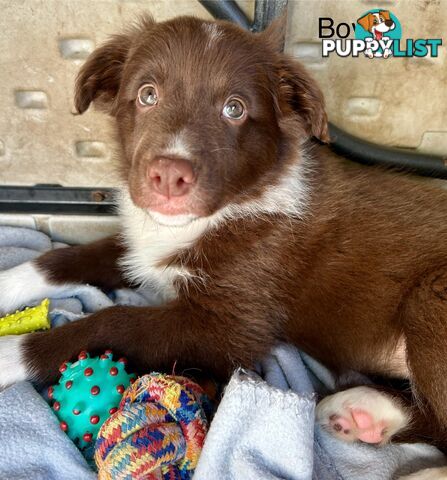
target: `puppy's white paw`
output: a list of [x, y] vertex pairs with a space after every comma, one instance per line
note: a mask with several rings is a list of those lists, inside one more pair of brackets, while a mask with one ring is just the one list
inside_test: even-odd
[[389, 441], [392, 436], [407, 426], [410, 420], [410, 416], [403, 406], [393, 397], [370, 387], [360, 386], [336, 393], [323, 399], [317, 406], [316, 417], [317, 422], [339, 439], [349, 442], [359, 441], [372, 444], [383, 444]]
[[30, 302], [38, 301], [54, 294], [61, 290], [61, 286], [52, 285], [48, 282], [43, 274], [38, 270], [33, 262], [26, 262], [11, 269], [0, 272], [0, 313], [5, 314], [10, 313], [22, 307], [29, 306]]
[[23, 343], [27, 335], [14, 335], [12, 336], [8, 336], [0, 337], [0, 388], [6, 387], [14, 383], [28, 379], [28, 372], [23, 357]]
[[437, 468], [433, 468], [425, 469], [407, 476], [399, 477], [399, 480], [447, 480], [447, 467], [441, 467]]

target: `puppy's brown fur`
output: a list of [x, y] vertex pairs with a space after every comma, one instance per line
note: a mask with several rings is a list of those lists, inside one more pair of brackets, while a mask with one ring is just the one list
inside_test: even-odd
[[[407, 376], [409, 368], [417, 393], [436, 413], [438, 426], [447, 427], [447, 373], [444, 360], [447, 350], [447, 195], [400, 174], [351, 164], [311, 138], [327, 141], [327, 126], [321, 92], [299, 64], [278, 52], [271, 32], [256, 37], [231, 25], [219, 22], [227, 51], [213, 43], [206, 49], [207, 36], [199, 32], [207, 22], [186, 18], [155, 25], [150, 21], [96, 50], [83, 68], [77, 82], [76, 105], [81, 113], [94, 101], [105, 105], [116, 119], [122, 154], [122, 174], [135, 204], [145, 209], [148, 196], [144, 173], [148, 163], [164, 148], [168, 134], [186, 125], [193, 150], [191, 162], [200, 175], [194, 209], [208, 216], [233, 203], [240, 204], [261, 197], [268, 187], [277, 184], [293, 162], [307, 164], [302, 180], [307, 196], [301, 215], [274, 213], [230, 218], [204, 233], [197, 242], [160, 261], [167, 266], [181, 266], [201, 281], [176, 280], [177, 297], [163, 306], [151, 308], [114, 307], [52, 331], [28, 336], [24, 346], [26, 360], [39, 381], [54, 380], [59, 363], [84, 349], [94, 351], [108, 347], [128, 356], [143, 369], [198, 367], [224, 377], [236, 366], [250, 367], [278, 341], [291, 342], [335, 369], [350, 369], [386, 375]], [[87, 246], [47, 253], [36, 264], [52, 282], [85, 281], [109, 287], [118, 285], [116, 261], [130, 245], [117, 246], [117, 238]], [[229, 91], [237, 89], [250, 98], [251, 118], [239, 128], [221, 123], [211, 105], [221, 105]], [[142, 116], [135, 108], [135, 91], [150, 72], [155, 72], [168, 100], [154, 116]], [[107, 255], [103, 267], [99, 271], [90, 259]], [[446, 441], [442, 432], [437, 440]]]

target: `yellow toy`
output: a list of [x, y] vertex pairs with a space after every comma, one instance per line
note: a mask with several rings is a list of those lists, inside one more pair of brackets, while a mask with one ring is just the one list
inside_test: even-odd
[[32, 332], [38, 330], [46, 330], [50, 328], [50, 321], [48, 316], [49, 306], [49, 299], [44, 299], [41, 304], [35, 307], [29, 307], [21, 311], [0, 318], [0, 336], [22, 334]]

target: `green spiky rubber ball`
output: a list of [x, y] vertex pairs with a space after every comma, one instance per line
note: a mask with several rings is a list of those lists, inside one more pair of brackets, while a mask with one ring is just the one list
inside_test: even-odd
[[102, 356], [90, 358], [87, 352], [81, 352], [74, 363], [64, 362], [59, 369], [62, 375], [57, 384], [48, 388], [48, 395], [52, 403], [52, 407], [60, 422], [60, 427], [81, 450], [87, 449], [93, 445], [95, 441], [100, 428], [104, 421], [117, 410], [122, 396], [127, 387], [135, 380], [136, 376], [127, 373], [125, 367], [126, 361], [123, 357], [114, 362], [111, 350], [107, 350]]

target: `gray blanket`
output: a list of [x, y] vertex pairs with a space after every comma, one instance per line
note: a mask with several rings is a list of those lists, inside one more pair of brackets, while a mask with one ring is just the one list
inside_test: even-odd
[[[314, 425], [315, 392], [330, 391], [336, 381], [330, 371], [289, 345], [281, 345], [262, 361], [256, 372], [238, 371], [234, 373], [211, 425], [194, 479], [200, 480], [229, 479], [254, 480], [286, 479], [351, 480], [384, 480], [425, 467], [444, 464], [445, 460], [439, 451], [426, 445], [391, 445], [384, 447], [340, 442]], [[31, 384], [24, 382], [0, 392], [0, 478], [12, 480], [33, 478], [39, 480], [65, 479], [89, 480], [95, 477], [80, 453], [66, 435], [61, 432], [53, 413]], [[113, 304], [143, 305], [151, 302], [150, 294], [128, 290], [119, 290], [108, 295], [91, 286], [80, 286], [51, 301], [51, 319], [53, 328]], [[0, 228], [0, 270], [10, 268], [53, 248], [61, 247], [42, 233], [32, 230], [4, 226]]]

